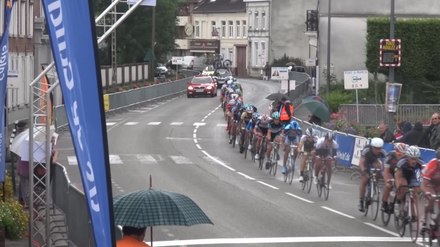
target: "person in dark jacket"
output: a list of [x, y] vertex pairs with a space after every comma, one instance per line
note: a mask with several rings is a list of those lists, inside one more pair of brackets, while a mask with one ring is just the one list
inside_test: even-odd
[[403, 137], [399, 140], [402, 142], [406, 144], [411, 145], [422, 146], [423, 144], [424, 133], [423, 126], [421, 122], [416, 122], [414, 125], [413, 129], [403, 135]]
[[380, 131], [380, 135], [379, 137], [385, 142], [390, 143], [388, 142], [393, 142], [395, 139], [393, 133], [389, 130], [388, 125], [384, 123], [380, 123], [378, 127], [378, 128]]

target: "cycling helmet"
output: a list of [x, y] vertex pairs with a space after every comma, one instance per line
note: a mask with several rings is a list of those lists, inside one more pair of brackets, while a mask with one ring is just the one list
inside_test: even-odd
[[307, 128], [305, 134], [310, 137], [313, 137], [313, 129], [311, 128]]
[[325, 139], [328, 140], [333, 140], [334, 138], [333, 133], [331, 132], [327, 132], [325, 135]]
[[394, 146], [394, 150], [400, 153], [406, 153], [407, 148], [408, 146], [404, 143], [395, 143]]
[[419, 158], [421, 154], [419, 148], [416, 146], [409, 146], [406, 150], [406, 156], [412, 158]]
[[257, 112], [255, 112], [252, 114], [252, 118], [254, 119], [258, 119], [260, 116], [261, 115]]
[[279, 112], [275, 112], [271, 114], [273, 115], [271, 117], [273, 118], [271, 119], [278, 120], [280, 119], [280, 115]]
[[253, 113], [254, 111], [253, 106], [251, 105], [247, 105], [245, 109], [246, 112], [249, 113]]
[[379, 148], [383, 148], [384, 144], [384, 142], [381, 138], [375, 137], [376, 138], [372, 138], [370, 142], [370, 145], [373, 147]]
[[297, 130], [301, 130], [301, 126], [299, 125], [297, 121], [293, 120], [290, 122], [290, 128], [293, 129]]

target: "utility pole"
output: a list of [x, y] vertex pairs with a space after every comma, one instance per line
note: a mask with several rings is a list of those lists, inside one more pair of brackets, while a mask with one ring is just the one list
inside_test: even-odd
[[330, 57], [331, 55], [330, 51], [331, 47], [331, 0], [328, 0], [328, 19], [327, 44], [327, 68], [326, 72], [327, 82], [327, 94], [329, 93], [330, 89], [330, 83], [331, 75], [330, 77], [331, 61]]
[[150, 74], [153, 81], [154, 83], [154, 78], [155, 72], [154, 74], [155, 66], [154, 67], [155, 59], [155, 20], [155, 6], [152, 6], [152, 26], [151, 41], [151, 45], [152, 57], [150, 62], [151, 64]]
[[[395, 0], [391, 0], [390, 22], [390, 39], [394, 39], [395, 37]], [[394, 112], [388, 112], [388, 127], [391, 132], [393, 132], [394, 128]], [[393, 66], [392, 66], [390, 67], [389, 68], [389, 81], [390, 83], [394, 83], [395, 70]]]

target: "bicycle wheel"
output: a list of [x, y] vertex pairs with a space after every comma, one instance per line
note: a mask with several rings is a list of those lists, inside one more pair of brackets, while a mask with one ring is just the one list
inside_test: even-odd
[[[396, 214], [396, 211], [395, 214], [395, 225], [397, 233], [402, 237], [403, 237], [405, 233], [406, 227], [405, 219], [408, 217], [407, 208], [405, 209], [403, 206], [403, 205], [400, 205], [399, 214]], [[403, 204], [406, 202], [402, 202], [402, 204]]]
[[323, 188], [322, 183], [323, 183], [322, 180], [322, 170], [318, 176], [318, 183], [316, 184], [317, 188], [318, 196], [321, 198]]
[[307, 163], [306, 165], [307, 169], [305, 172], [305, 174], [307, 177], [307, 182], [306, 187], [307, 193], [310, 193], [312, 187], [313, 173], [313, 168], [314, 170], [312, 159], [310, 158], [308, 158]]
[[246, 131], [245, 136], [245, 138], [243, 143], [244, 151], [243, 149], [244, 155], [244, 159], [248, 158], [247, 157], [249, 142], [249, 135]]
[[[381, 215], [382, 221], [385, 227], [386, 226], [388, 225], [391, 218], [391, 214], [393, 213], [386, 212], [383, 210], [381, 210]], [[389, 207], [394, 206], [396, 198], [396, 196], [394, 196], [393, 200], [389, 200], [391, 199], [389, 197], [388, 203]], [[394, 192], [394, 187], [393, 190]], [[391, 210], [390, 208], [389, 210]]]
[[323, 184], [322, 183], [323, 187], [324, 196], [325, 200], [328, 200], [330, 189], [330, 177], [331, 167], [326, 166], [326, 169], [325, 167], [322, 180]]
[[408, 210], [409, 216], [409, 220], [408, 218], [409, 224], [408, 222], [410, 236], [412, 241], [415, 243], [417, 241], [419, 232], [419, 225], [420, 227], [419, 220], [418, 201], [417, 202], [416, 198], [412, 197], [411, 199], [410, 197], [409, 212]]
[[277, 159], [277, 150], [273, 149], [271, 153], [270, 159], [269, 160], [271, 164], [270, 167], [269, 174], [272, 174], [274, 177], [276, 174], [278, 164]]
[[369, 179], [367, 186], [366, 195], [365, 193], [364, 202], [364, 210], [365, 208], [364, 216], [366, 217], [368, 214], [370, 206], [371, 198], [372, 196], [371, 183]]
[[370, 203], [370, 212], [373, 220], [376, 220], [377, 218], [380, 206], [380, 191], [376, 182], [373, 182], [371, 202]]
[[288, 163], [290, 166], [290, 172], [288, 173], [289, 175], [289, 179], [288, 177], [289, 184], [292, 184], [295, 172], [295, 159], [294, 161], [293, 157], [289, 156], [289, 160], [290, 159], [288, 162]]
[[232, 61], [228, 59], [227, 59], [223, 61], [223, 67], [230, 68], [232, 65]]

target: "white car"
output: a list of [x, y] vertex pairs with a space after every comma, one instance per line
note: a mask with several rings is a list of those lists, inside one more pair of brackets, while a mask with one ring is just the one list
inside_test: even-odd
[[211, 76], [213, 75], [215, 70], [213, 66], [212, 65], [205, 67], [206, 68], [202, 71], [202, 75]]

